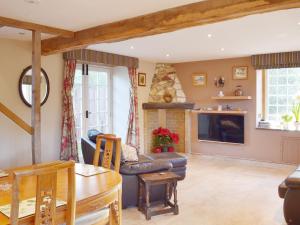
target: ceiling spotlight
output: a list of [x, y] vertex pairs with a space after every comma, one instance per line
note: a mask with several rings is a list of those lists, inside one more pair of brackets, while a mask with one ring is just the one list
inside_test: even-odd
[[23, 0], [27, 3], [32, 4], [39, 4], [41, 0]]
[[208, 36], [207, 34], [208, 38], [212, 38], [212, 34], [208, 34]]
[[130, 46], [130, 49], [134, 49], [134, 46]]
[[219, 50], [224, 51], [225, 51], [225, 48], [222, 48]]
[[166, 54], [166, 57], [170, 57], [170, 54]]

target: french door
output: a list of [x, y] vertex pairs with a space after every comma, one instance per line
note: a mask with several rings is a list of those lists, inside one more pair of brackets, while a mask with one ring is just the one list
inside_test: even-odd
[[96, 129], [104, 133], [111, 133], [112, 127], [112, 121], [111, 114], [112, 116], [111, 95], [112, 91], [111, 84], [112, 86], [111, 77], [111, 70], [108, 68], [98, 66], [83, 64], [78, 64], [76, 68], [75, 78], [74, 80], [73, 97], [75, 120], [76, 129], [78, 141], [79, 141], [81, 137], [86, 137], [88, 130], [92, 129]]

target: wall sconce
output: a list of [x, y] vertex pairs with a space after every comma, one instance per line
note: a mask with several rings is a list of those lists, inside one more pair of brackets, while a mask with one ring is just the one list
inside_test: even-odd
[[225, 78], [220, 76], [221, 77], [217, 77], [214, 79], [214, 83], [217, 88], [223, 88], [225, 84]]

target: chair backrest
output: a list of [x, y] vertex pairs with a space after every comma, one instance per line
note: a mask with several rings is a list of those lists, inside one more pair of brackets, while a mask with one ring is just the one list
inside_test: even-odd
[[101, 166], [110, 169], [111, 167], [112, 159], [114, 153], [114, 160], [113, 164], [114, 166], [114, 170], [119, 173], [121, 160], [121, 138], [119, 138], [112, 134], [106, 134], [104, 135], [98, 135], [96, 141], [96, 148], [94, 156], [93, 163], [94, 166], [98, 166], [99, 164], [101, 148], [101, 144], [102, 140], [105, 140], [105, 145], [102, 162]]
[[74, 225], [75, 221], [75, 208], [76, 204], [75, 195], [75, 163], [72, 161], [58, 161], [50, 163], [40, 164], [35, 165], [29, 169], [19, 169], [11, 172], [12, 180], [12, 199], [10, 219], [10, 223], [13, 225], [18, 225], [19, 221], [19, 198], [20, 182], [22, 178], [30, 176], [37, 176], [36, 191], [35, 221], [35, 225], [56, 225], [56, 205], [57, 183], [57, 179], [58, 171], [65, 169], [67, 169], [68, 177], [68, 185], [66, 221], [66, 225]]

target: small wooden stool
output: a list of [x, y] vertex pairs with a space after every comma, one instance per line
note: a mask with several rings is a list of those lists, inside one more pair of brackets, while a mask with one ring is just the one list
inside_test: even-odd
[[[160, 172], [162, 173], [157, 173], [145, 174], [139, 175], [139, 195], [138, 210], [145, 214], [146, 220], [150, 220], [152, 216], [173, 212], [175, 215], [179, 215], [179, 210], [177, 202], [177, 182], [180, 178], [180, 176], [172, 172]], [[151, 209], [150, 198], [150, 191], [151, 187], [156, 185], [166, 185], [166, 190], [164, 204], [165, 208], [155, 210]], [[172, 192], [174, 195], [174, 203], [171, 202]]]

